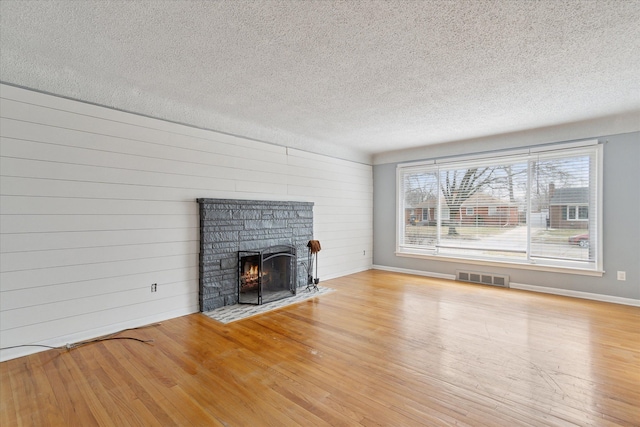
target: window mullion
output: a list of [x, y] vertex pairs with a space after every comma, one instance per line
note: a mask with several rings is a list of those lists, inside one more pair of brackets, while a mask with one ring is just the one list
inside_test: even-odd
[[532, 241], [531, 220], [531, 212], [532, 208], [531, 195], [532, 170], [532, 162], [530, 158], [527, 162], [527, 169], [526, 192], [526, 204], [527, 208], [526, 217], [526, 224], [527, 228], [526, 239], [526, 258], [528, 262], [531, 262], [531, 245]]
[[440, 168], [436, 168], [437, 196], [436, 208], [437, 212], [436, 233], [436, 237], [435, 252], [438, 253], [438, 248], [441, 243], [441, 232], [442, 214], [441, 203], [442, 205], [441, 179]]

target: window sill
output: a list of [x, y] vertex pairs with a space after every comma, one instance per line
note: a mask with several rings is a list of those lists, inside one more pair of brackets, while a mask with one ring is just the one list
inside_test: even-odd
[[436, 261], [460, 263], [474, 265], [492, 266], [506, 268], [537, 271], [569, 274], [598, 277], [603, 277], [604, 270], [596, 270], [573, 267], [545, 265], [539, 264], [501, 261], [465, 258], [448, 255], [441, 255], [396, 251], [395, 255], [401, 257], [423, 259]]

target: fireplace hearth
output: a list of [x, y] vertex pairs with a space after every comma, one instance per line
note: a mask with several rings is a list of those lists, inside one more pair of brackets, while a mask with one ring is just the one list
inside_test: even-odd
[[238, 252], [238, 303], [259, 305], [295, 295], [297, 291], [297, 266], [296, 247], [289, 245], [278, 245], [260, 250]]

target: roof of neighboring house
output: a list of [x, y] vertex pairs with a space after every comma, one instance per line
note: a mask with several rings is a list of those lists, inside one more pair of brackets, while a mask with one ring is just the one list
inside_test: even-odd
[[515, 205], [515, 203], [512, 203], [507, 200], [500, 199], [492, 196], [485, 193], [480, 192], [476, 193], [463, 202], [461, 206], [467, 207], [484, 206], [506, 206]]
[[437, 207], [437, 199], [435, 198], [428, 198], [428, 199], [416, 205], [415, 208], [432, 208]]
[[589, 202], [589, 187], [571, 187], [569, 188], [559, 188], [555, 189], [549, 203], [551, 205], [581, 204], [585, 204]]

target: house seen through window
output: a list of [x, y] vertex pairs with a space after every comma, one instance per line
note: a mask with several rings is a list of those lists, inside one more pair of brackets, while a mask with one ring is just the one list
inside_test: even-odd
[[398, 165], [398, 255], [404, 254], [490, 260], [520, 264], [600, 271], [601, 256], [598, 252], [601, 231], [599, 225], [599, 193], [601, 147], [594, 141], [576, 147], [550, 146], [512, 152], [502, 152], [495, 156], [406, 164]]

